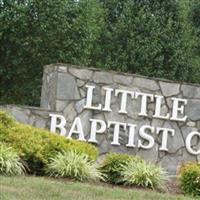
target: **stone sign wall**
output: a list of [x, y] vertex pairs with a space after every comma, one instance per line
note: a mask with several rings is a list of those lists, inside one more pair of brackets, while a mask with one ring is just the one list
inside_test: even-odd
[[200, 85], [194, 85], [175, 83], [167, 80], [153, 79], [136, 75], [102, 71], [90, 68], [78, 68], [80, 67], [60, 64], [49, 65], [44, 67], [43, 82], [40, 108], [28, 107], [9, 105], [2, 107], [2, 109], [8, 110], [18, 121], [57, 132], [65, 136], [83, 140], [94, 143], [100, 150], [101, 155], [110, 152], [124, 153], [141, 156], [146, 160], [155, 163], [160, 164], [167, 169], [170, 174], [175, 174], [182, 163], [186, 161], [199, 161], [200, 157], [200, 135], [198, 132], [200, 128]]

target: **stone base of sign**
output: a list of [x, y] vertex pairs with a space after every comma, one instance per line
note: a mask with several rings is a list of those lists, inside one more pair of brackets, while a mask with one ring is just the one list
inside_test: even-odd
[[[155, 134], [155, 144], [152, 148], [147, 150], [135, 147], [125, 147], [128, 141], [128, 137], [127, 133], [122, 131], [119, 136], [120, 146], [115, 146], [111, 145], [113, 134], [110, 130], [102, 134], [97, 134], [97, 138], [98, 144], [96, 144], [100, 151], [101, 156], [109, 152], [125, 153], [132, 155], [137, 155], [148, 161], [161, 165], [172, 175], [176, 174], [181, 164], [187, 161], [199, 161], [200, 156], [189, 154], [185, 147], [185, 140], [188, 134], [193, 131], [198, 131], [200, 128], [200, 86], [176, 83], [167, 80], [153, 79], [135, 75], [112, 72], [102, 71], [95, 69], [85, 69], [69, 65], [59, 64], [49, 65], [44, 67], [43, 84], [42, 89], [41, 104], [40, 108], [10, 105], [0, 107], [0, 108], [9, 112], [20, 122], [49, 130], [50, 128], [50, 118], [49, 114], [55, 113], [63, 115], [66, 120], [66, 129], [69, 131], [73, 122], [76, 117], [80, 118], [82, 122], [85, 138], [88, 139], [90, 132], [90, 119], [100, 119], [106, 122], [110, 120], [128, 123], [137, 124], [138, 128], [144, 125], [150, 125], [156, 127], [165, 127], [174, 129], [175, 133], [174, 137], [168, 137], [168, 152], [160, 151], [161, 137]], [[164, 102], [161, 107], [163, 116], [171, 112], [172, 106], [171, 98], [175, 97], [188, 99], [188, 103], [184, 110], [188, 117], [187, 122], [179, 122], [153, 118], [148, 116], [144, 117], [138, 116], [140, 105], [139, 101], [133, 101], [127, 98], [127, 114], [118, 114], [120, 103], [119, 99], [115, 98], [111, 99], [111, 104], [112, 112], [106, 112], [84, 109], [86, 98], [86, 94], [87, 90], [86, 85], [92, 85], [96, 87], [93, 96], [93, 104], [97, 106], [100, 102], [103, 106], [104, 101], [102, 88], [107, 87], [115, 89], [121, 89], [154, 94], [164, 96]], [[148, 111], [149, 115], [153, 115], [155, 107], [154, 103], [148, 101]], [[199, 138], [196, 137], [192, 140], [194, 148], [198, 149], [200, 145]], [[138, 136], [135, 139], [137, 142]]]
[[[121, 146], [114, 146], [110, 145], [110, 141], [109, 137], [102, 136], [98, 136], [100, 155], [101, 157], [105, 154], [111, 152], [124, 153], [132, 155], [137, 155], [143, 158], [148, 161], [158, 164], [160, 164], [167, 170], [170, 175], [175, 175], [177, 172], [181, 164], [187, 161], [197, 161], [200, 157], [191, 155], [179, 144], [176, 146], [180, 146], [180, 148], [173, 152], [169, 153], [158, 152], [158, 145], [156, 144], [154, 148], [150, 150], [144, 150], [134, 149], [128, 148], [123, 145], [123, 140]], [[43, 128], [49, 130], [50, 124], [50, 119], [49, 114], [58, 112], [54, 112], [40, 108], [23, 106], [8, 105], [0, 107], [1, 110], [4, 110], [12, 115], [18, 121], [22, 123], [28, 124], [39, 128]], [[87, 113], [81, 116], [86, 122], [90, 117], [90, 115]], [[71, 105], [67, 106], [67, 110], [71, 110], [75, 114], [76, 113], [75, 108]], [[73, 115], [68, 114], [69, 121], [73, 121]], [[83, 126], [86, 128], [86, 124]], [[125, 137], [123, 137], [123, 135], [121, 139]]]

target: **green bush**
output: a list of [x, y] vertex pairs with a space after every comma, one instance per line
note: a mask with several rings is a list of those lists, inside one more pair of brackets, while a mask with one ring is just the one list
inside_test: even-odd
[[100, 4], [95, 0], [83, 0], [79, 1], [69, 0], [47, 0], [43, 1], [37, 0], [15, 1], [0, 0], [0, 81], [1, 85], [0, 90], [0, 104], [7, 103], [39, 105], [43, 66], [47, 64], [60, 62], [65, 63], [87, 65], [93, 57], [91, 55], [96, 45], [96, 41], [103, 30], [103, 11]]
[[[49, 159], [55, 155], [59, 152], [71, 150], [76, 150], [77, 152], [84, 153], [88, 155], [89, 159], [94, 160], [97, 158], [98, 152], [97, 148], [96, 148], [90, 144], [83, 142], [65, 138], [65, 137], [57, 135], [58, 134], [53, 134], [45, 130], [40, 129], [18, 123], [11, 119], [7, 114], [0, 112], [0, 142], [3, 142], [10, 146], [14, 148], [22, 159], [27, 162], [29, 168], [31, 173], [43, 173], [44, 166], [48, 163]], [[7, 126], [4, 124], [7, 123]], [[8, 127], [9, 124], [9, 129]]]
[[186, 194], [188, 194], [194, 196], [200, 196], [200, 164], [196, 163], [188, 163], [184, 165], [183, 165], [180, 170], [180, 182], [182, 191]]
[[160, 166], [152, 165], [154, 164], [149, 164], [144, 161], [142, 162], [138, 162], [130, 161], [127, 166], [123, 166], [122, 173], [124, 183], [128, 185], [135, 185], [149, 188], [153, 189], [156, 188], [160, 188], [162, 187], [164, 182], [166, 179], [166, 173]]
[[0, 112], [0, 125], [7, 127], [13, 126], [15, 123], [14, 119], [9, 115], [8, 114], [4, 112]]
[[25, 169], [23, 165], [20, 161], [20, 157], [18, 155], [12, 148], [4, 146], [3, 144], [0, 144], [0, 174], [3, 175], [10, 175], [8, 176], [15, 175], [22, 175], [25, 171]]
[[51, 175], [51, 176], [60, 177], [66, 177], [73, 178], [73, 179], [81, 181], [86, 180], [93, 180], [102, 179], [103, 177], [101, 173], [97, 168], [97, 166], [95, 162], [90, 160], [86, 154], [80, 153], [76, 153], [78, 152], [71, 150], [73, 151], [62, 152], [64, 153], [58, 153], [55, 157], [51, 158], [51, 162], [47, 165], [47, 173]]
[[109, 155], [108, 153], [102, 163], [100, 168], [102, 172], [106, 175], [106, 181], [114, 184], [118, 184], [123, 183], [123, 178], [121, 174], [123, 167], [128, 165], [127, 164], [132, 160], [134, 162], [140, 162], [141, 160], [140, 158], [131, 156], [126, 154], [122, 154], [110, 153]]

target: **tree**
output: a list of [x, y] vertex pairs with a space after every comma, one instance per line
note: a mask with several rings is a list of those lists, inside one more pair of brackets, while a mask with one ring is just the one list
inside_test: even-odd
[[170, 0], [166, 1], [160, 0], [100, 0], [106, 12], [106, 23], [105, 30], [101, 36], [99, 43], [100, 49], [97, 49], [92, 65], [104, 66], [111, 69], [116, 69], [123, 71], [129, 71], [133, 73], [137, 73], [149, 76], [159, 77], [177, 80], [183, 80], [187, 81], [191, 65], [192, 46], [188, 42], [188, 36], [187, 29], [185, 29], [185, 21], [181, 14], [182, 8], [179, 1]]
[[200, 5], [198, 0], [97, 0], [48, 0], [44, 1], [38, 0], [0, 0], [0, 103], [16, 103], [34, 105], [39, 104], [42, 75], [44, 65], [57, 62], [62, 62], [103, 68], [142, 74], [147, 76], [164, 78], [181, 81], [200, 82], [200, 34], [199, 11]]
[[58, 62], [65, 62], [73, 64], [78, 64], [87, 65], [89, 62], [91, 52], [94, 46], [94, 42], [100, 33], [103, 22], [102, 13], [103, 11], [99, 3], [94, 0], [81, 1], [67, 0], [47, 0], [43, 1], [39, 0], [0, 0], [0, 86], [0, 103], [16, 103], [36, 105], [39, 103], [41, 82], [42, 78], [42, 67], [46, 64]]

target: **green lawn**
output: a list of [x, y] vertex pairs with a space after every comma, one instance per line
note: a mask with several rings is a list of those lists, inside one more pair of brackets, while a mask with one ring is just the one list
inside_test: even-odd
[[193, 198], [186, 197], [180, 196], [173, 196], [168, 194], [164, 194], [153, 192], [149, 190], [135, 189], [125, 189], [117, 187], [107, 187], [103, 185], [84, 183], [74, 182], [66, 180], [60, 180], [38, 177], [19, 177], [15, 178], [9, 177], [4, 177], [0, 176], [0, 200], [192, 200]]

